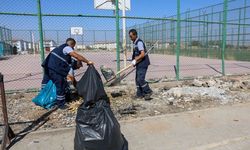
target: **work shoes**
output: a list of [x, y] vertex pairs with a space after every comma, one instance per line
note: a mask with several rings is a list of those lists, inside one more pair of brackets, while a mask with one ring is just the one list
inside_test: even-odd
[[145, 97], [141, 96], [139, 96], [135, 95], [130, 98], [135, 99], [143, 99]]
[[59, 109], [63, 109], [61, 110], [67, 109], [67, 106], [65, 105], [65, 101], [57, 101], [57, 105]]
[[153, 92], [151, 92], [149, 93], [144, 96], [144, 100], [147, 101], [148, 101], [152, 100], [151, 95], [152, 97]]

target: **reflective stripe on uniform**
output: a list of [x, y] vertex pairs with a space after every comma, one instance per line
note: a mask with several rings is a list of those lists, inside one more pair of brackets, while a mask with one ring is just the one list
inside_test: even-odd
[[146, 87], [148, 84], [147, 83], [142, 86], [140, 87]]
[[62, 96], [58, 95], [57, 96], [57, 100], [65, 100], [65, 95], [60, 95]]
[[65, 95], [63, 96], [56, 96], [59, 98], [65, 97]]
[[66, 95], [62, 95], [62, 96], [57, 95], [57, 98], [64, 98], [65, 96]]
[[66, 60], [54, 52], [51, 52], [51, 54], [52, 54], [64, 62], [68, 65], [71, 66]]

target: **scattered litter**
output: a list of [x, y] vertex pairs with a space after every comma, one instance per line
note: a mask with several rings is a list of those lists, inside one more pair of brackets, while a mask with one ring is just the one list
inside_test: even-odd
[[112, 90], [111, 95], [113, 98], [120, 97], [126, 94], [126, 92], [122, 90], [115, 90], [117, 91], [113, 91]]
[[118, 114], [119, 113], [122, 115], [132, 114], [136, 114], [137, 112], [136, 113], [137, 109], [134, 105], [132, 105], [124, 109], [120, 110], [118, 110]]

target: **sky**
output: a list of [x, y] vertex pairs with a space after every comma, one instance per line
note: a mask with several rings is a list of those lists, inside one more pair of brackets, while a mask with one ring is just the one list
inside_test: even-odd
[[[91, 30], [115, 30], [115, 19], [99, 18], [83, 18], [61, 17], [43, 17], [43, 30], [51, 30], [44, 34], [52, 38], [56, 38], [55, 35], [57, 33], [52, 30], [65, 30], [58, 34], [68, 34], [71, 27], [79, 26], [83, 28], [86, 34], [92, 34]], [[42, 13], [49, 14], [78, 14], [101, 15], [114, 15], [112, 10], [98, 10], [94, 8], [94, 0], [41, 0]], [[152, 17], [166, 17], [175, 15], [177, 10], [176, 11], [177, 1], [175, 0], [131, 0], [131, 10], [126, 12], [127, 16]], [[4, 26], [13, 30], [24, 30], [26, 31], [12, 31], [22, 37], [30, 37], [30, 34], [27, 30], [38, 30], [38, 21], [37, 17], [18, 16], [14, 16], [0, 15], [0, 26]], [[0, 12], [6, 12], [29, 13], [37, 13], [37, 0], [0, 0]], [[191, 10], [205, 7], [210, 5], [217, 4], [223, 2], [223, 0], [181, 0], [181, 12], [185, 12], [189, 9]], [[132, 26], [136, 24], [140, 24], [149, 21], [147, 20], [143, 20], [127, 19], [127, 26]], [[115, 34], [111, 31], [106, 34], [107, 38], [113, 39]], [[235, 0], [236, 2], [231, 4], [237, 6], [245, 0]], [[103, 31], [99, 31], [100, 37], [105, 35]], [[222, 8], [215, 7], [214, 10], [218, 9], [222, 10]], [[38, 32], [34, 34], [38, 38]], [[92, 39], [96, 37], [98, 41], [98, 36], [95, 37], [91, 36]], [[65, 39], [59, 39], [60, 41]], [[250, 0], [246, 0], [249, 2]]]
[[[94, 8], [94, 0], [41, 0], [43, 12], [48, 13], [54, 12], [67, 13], [90, 13], [95, 14], [97, 10], [95, 9]], [[156, 14], [169, 15], [175, 13], [176, 5], [176, 0], [131, 0], [131, 11], [128, 12], [134, 14], [138, 16], [146, 15], [148, 16], [152, 16]], [[0, 6], [0, 10], [20, 12], [36, 12], [36, 0], [0, 0], [1, 4]], [[202, 7], [222, 2], [224, 0], [181, 0], [181, 6], [184, 11], [188, 9], [188, 8], [193, 9]], [[107, 12], [109, 11], [104, 11]]]
[[[113, 11], [109, 10], [100, 10], [94, 9], [94, 0], [41, 0], [42, 6], [42, 13], [59, 14], [83, 14], [106, 15], [113, 15]], [[164, 17], [171, 16], [176, 14], [176, 0], [131, 0], [131, 10], [127, 12], [127, 16], [155, 17]], [[9, 12], [32, 13], [37, 13], [37, 5], [36, 0], [0, 0], [0, 12]], [[10, 28], [27, 28], [29, 29], [33, 27], [37, 26], [37, 22], [36, 18], [32, 20], [33, 17], [23, 17], [4, 16], [0, 16], [2, 18], [6, 20], [0, 24], [2, 24], [6, 26], [10, 26]], [[189, 9], [195, 9], [222, 2], [222, 0], [181, 0], [181, 11], [183, 12]], [[52, 29], [63, 29], [62, 24], [66, 24], [69, 22], [79, 22], [79, 19], [52, 18], [44, 18], [44, 24], [45, 28]], [[113, 29], [114, 25], [110, 26], [110, 19], [94, 19], [90, 18], [86, 19], [83, 18], [85, 28], [89, 29], [97, 29], [101, 27], [104, 27], [108, 29]], [[133, 21], [129, 20], [127, 24], [133, 24]], [[45, 26], [47, 22], [50, 26]], [[54, 23], [48, 23], [52, 21]], [[29, 24], [26, 23], [29, 22]]]

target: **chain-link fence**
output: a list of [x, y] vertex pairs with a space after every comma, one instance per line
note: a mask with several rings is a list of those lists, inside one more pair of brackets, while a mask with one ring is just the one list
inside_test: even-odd
[[[131, 2], [131, 10], [126, 12], [126, 17], [122, 16], [122, 11], [108, 10], [100, 10], [94, 9], [93, 1], [62, 1], [56, 0], [52, 1], [38, 0], [23, 1], [13, 0], [5, 0], [1, 3], [0, 10], [0, 70], [5, 76], [5, 85], [7, 90], [28, 89], [39, 88], [42, 78], [42, 74], [41, 62], [52, 49], [64, 43], [68, 37], [72, 37], [76, 39], [77, 43], [76, 50], [94, 62], [97, 69], [102, 65], [108, 66], [117, 71], [124, 67], [131, 59], [132, 44], [128, 36], [128, 31], [133, 28], [137, 29], [139, 36], [146, 44], [148, 48], [155, 44], [155, 48], [150, 53], [151, 64], [146, 78], [159, 78], [182, 79], [201, 76], [236, 74], [244, 74], [250, 72], [250, 14], [250, 0], [231, 0], [217, 1], [217, 4], [207, 6], [199, 4], [198, 9], [192, 7], [192, 3], [198, 2], [193, 0], [186, 2], [178, 0], [169, 2], [167, 1], [156, 0], [153, 2], [147, 2], [140, 0]], [[79, 27], [83, 28], [83, 34], [72, 35], [71, 30], [72, 27]], [[79, 78], [86, 68], [86, 66], [76, 72]], [[126, 18], [126, 25], [125, 32], [126, 38], [124, 41], [123, 22]], [[134, 76], [132, 73], [125, 80], [133, 80]]]

